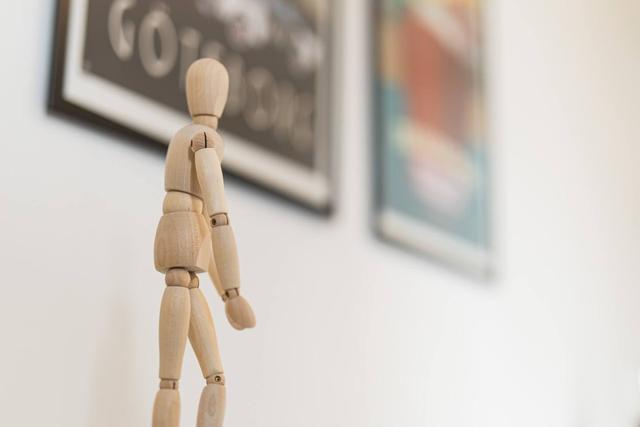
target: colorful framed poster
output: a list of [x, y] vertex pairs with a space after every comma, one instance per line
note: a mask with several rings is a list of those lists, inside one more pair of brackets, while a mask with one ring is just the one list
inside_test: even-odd
[[481, 275], [487, 274], [491, 268], [489, 149], [485, 129], [481, 59], [480, 0], [378, 0], [375, 21], [375, 54], [376, 148], [376, 228], [384, 238], [433, 256], [447, 263]]
[[188, 121], [184, 90], [184, 76], [189, 65], [200, 57], [214, 57], [226, 65], [230, 75], [230, 95], [221, 123], [221, 132], [226, 142], [224, 166], [227, 172], [322, 212], [328, 212], [333, 202], [330, 172], [330, 103], [331, 31], [331, 2], [319, 0], [59, 0], [58, 7], [51, 90], [49, 105], [51, 109], [167, 146], [173, 133]]

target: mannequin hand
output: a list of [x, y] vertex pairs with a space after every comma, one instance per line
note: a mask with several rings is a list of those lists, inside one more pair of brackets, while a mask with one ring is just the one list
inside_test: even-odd
[[256, 323], [255, 316], [251, 307], [246, 299], [234, 292], [226, 301], [225, 306], [225, 310], [228, 320], [232, 327], [238, 330], [242, 330], [246, 328], [253, 328]]

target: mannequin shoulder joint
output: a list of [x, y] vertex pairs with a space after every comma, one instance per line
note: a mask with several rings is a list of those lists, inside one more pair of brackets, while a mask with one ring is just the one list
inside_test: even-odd
[[191, 140], [191, 149], [195, 152], [201, 149], [208, 148], [214, 148], [218, 149], [221, 147], [222, 141], [221, 137], [215, 130], [211, 129], [201, 130], [194, 134]]

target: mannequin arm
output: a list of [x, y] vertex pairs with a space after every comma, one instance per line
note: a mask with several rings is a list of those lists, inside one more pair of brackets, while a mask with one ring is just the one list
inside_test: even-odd
[[[223, 302], [227, 298], [225, 289], [222, 286], [219, 274], [218, 273], [213, 254], [213, 247], [211, 250], [212, 255], [210, 259], [208, 269], [208, 273], [213, 284], [218, 294], [222, 298]], [[203, 210], [203, 216], [208, 219], [210, 216], [207, 211], [205, 206]], [[211, 228], [209, 223], [209, 229], [211, 233]]]
[[237, 251], [234, 233], [230, 224], [224, 191], [224, 184], [220, 160], [214, 147], [196, 149], [195, 154], [196, 170], [206, 211], [209, 216], [209, 221], [213, 251], [213, 265], [211, 271], [215, 265], [215, 272], [210, 271], [212, 276], [218, 275], [219, 281], [214, 280], [217, 289], [225, 301], [227, 317], [234, 328], [239, 329], [249, 328], [255, 326], [255, 318], [250, 306], [247, 302], [239, 293], [240, 284]]

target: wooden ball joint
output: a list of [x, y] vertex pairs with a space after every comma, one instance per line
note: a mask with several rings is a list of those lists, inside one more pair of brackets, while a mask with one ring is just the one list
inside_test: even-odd
[[223, 140], [216, 130], [227, 100], [228, 88], [228, 74], [223, 65], [212, 59], [200, 59], [191, 65], [186, 76], [187, 101], [193, 122], [178, 131], [171, 140], [167, 154], [165, 170], [165, 196], [162, 215], [157, 229], [154, 252], [156, 270], [165, 274], [166, 286], [161, 304], [159, 334], [160, 360], [160, 383], [153, 409], [153, 427], [178, 427], [180, 415], [179, 383], [187, 338], [193, 347], [206, 383], [201, 395], [197, 420], [197, 427], [220, 427], [223, 423], [226, 397], [224, 372], [218, 347], [215, 328], [207, 302], [199, 287], [198, 273], [208, 272], [218, 293], [224, 302], [228, 321], [236, 330], [255, 327], [255, 317], [249, 304], [240, 294], [240, 282], [236, 243], [227, 208], [221, 164], [224, 148]]

